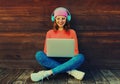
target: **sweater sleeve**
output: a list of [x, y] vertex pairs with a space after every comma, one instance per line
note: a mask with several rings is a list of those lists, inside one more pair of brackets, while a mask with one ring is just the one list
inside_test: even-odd
[[72, 32], [72, 36], [75, 41], [75, 47], [74, 52], [75, 56], [77, 54], [79, 54], [78, 43], [78, 41], [77, 36], [75, 31], [73, 30]]
[[49, 30], [46, 34], [44, 45], [44, 53], [47, 53], [46, 41], [47, 38], [50, 38], [50, 32]]

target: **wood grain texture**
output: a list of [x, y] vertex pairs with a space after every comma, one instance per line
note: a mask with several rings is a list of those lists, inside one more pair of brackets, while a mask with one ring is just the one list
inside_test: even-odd
[[90, 68], [85, 68], [83, 69], [85, 73], [86, 73], [84, 78], [81, 81], [76, 79], [69, 75], [65, 73], [62, 73], [58, 74], [48, 77], [49, 79], [46, 78], [40, 81], [36, 82], [31, 81], [30, 76], [30, 74], [34, 72], [36, 70], [32, 69], [12, 69], [0, 68], [0, 83], [3, 84], [119, 84], [120, 82], [120, 74], [119, 76], [120, 70], [118, 69], [111, 69], [113, 70], [107, 69], [98, 69], [100, 68], [96, 69], [95, 67], [88, 67]]
[[[61, 0], [50, 0], [52, 1], [46, 0], [0, 0], [0, 60], [1, 66], [10, 67], [14, 67], [19, 68], [16, 66], [21, 64], [26, 68], [35, 67], [32, 65], [38, 66], [36, 62], [35, 63], [35, 58], [34, 56], [37, 50], [43, 50], [44, 45], [45, 35], [48, 30], [52, 28], [53, 23], [52, 23], [50, 18], [51, 14], [56, 7], [61, 6], [68, 8], [71, 13], [72, 17], [71, 26], [77, 33], [79, 45], [79, 48], [80, 52], [84, 54], [86, 58], [86, 61], [88, 61], [88, 64], [102, 66], [106, 65], [105, 67], [110, 65], [114, 66], [119, 67], [120, 63], [119, 61], [120, 57], [119, 55], [120, 53], [120, 1], [118, 0], [68, 0], [65, 1]], [[6, 60], [10, 60], [8, 64]], [[17, 63], [14, 66], [13, 63]], [[100, 62], [96, 64], [95, 62]], [[29, 65], [25, 65], [25, 67], [24, 64], [28, 64]], [[26, 62], [24, 61], [27, 60]]]
[[111, 72], [112, 71], [107, 70], [101, 70], [101, 72], [106, 78], [107, 76], [107, 80], [108, 80], [110, 84], [115, 84], [113, 83], [118, 84], [120, 83], [119, 79]]

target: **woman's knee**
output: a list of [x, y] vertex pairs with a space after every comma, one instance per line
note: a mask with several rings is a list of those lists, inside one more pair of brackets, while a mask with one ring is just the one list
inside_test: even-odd
[[43, 59], [44, 52], [43, 51], [39, 51], [37, 52], [36, 52], [35, 56], [36, 60], [40, 60], [39, 61]]
[[78, 54], [78, 58], [80, 62], [84, 62], [85, 58], [83, 54]]

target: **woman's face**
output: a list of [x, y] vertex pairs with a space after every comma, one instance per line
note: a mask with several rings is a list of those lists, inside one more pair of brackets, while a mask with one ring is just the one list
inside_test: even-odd
[[63, 28], [64, 24], [65, 26], [66, 21], [66, 17], [64, 16], [56, 16], [55, 21], [56, 19], [56, 22], [59, 27], [59, 28]]

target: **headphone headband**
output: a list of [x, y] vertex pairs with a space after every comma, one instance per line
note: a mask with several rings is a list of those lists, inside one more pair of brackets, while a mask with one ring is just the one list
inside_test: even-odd
[[59, 10], [60, 9], [61, 9], [67, 13], [67, 17], [66, 15], [67, 21], [70, 21], [71, 19], [71, 15], [69, 11], [67, 11], [69, 10], [63, 7], [59, 7], [55, 9], [51, 15], [51, 19], [53, 23], [55, 20], [55, 16], [54, 15], [55, 11]]

